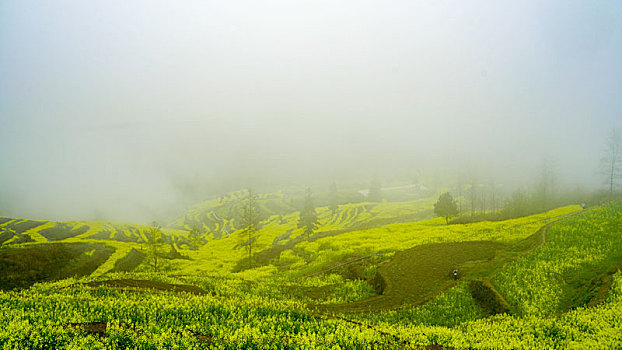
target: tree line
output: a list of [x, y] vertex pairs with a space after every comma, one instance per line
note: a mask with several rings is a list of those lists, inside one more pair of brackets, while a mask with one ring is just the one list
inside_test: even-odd
[[557, 187], [557, 176], [553, 160], [545, 159], [541, 166], [537, 181], [532, 189], [517, 189], [511, 195], [504, 198], [499, 195], [499, 187], [493, 180], [485, 184], [477, 182], [473, 176], [468, 184], [459, 180], [454, 191], [456, 198], [449, 192], [443, 193], [435, 204], [434, 211], [437, 216], [445, 218], [448, 225], [450, 218], [454, 217], [453, 223], [462, 223], [486, 220], [504, 220], [533, 214], [569, 204], [595, 205], [620, 197], [620, 182], [622, 178], [622, 136], [619, 128], [613, 128], [607, 136], [600, 164], [600, 172], [606, 186], [605, 190], [590, 191], [579, 188], [563, 191]]

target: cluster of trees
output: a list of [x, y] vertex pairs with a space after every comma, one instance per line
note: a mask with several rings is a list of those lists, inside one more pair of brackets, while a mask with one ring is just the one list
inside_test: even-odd
[[[468, 182], [459, 181], [456, 187], [456, 198], [449, 192], [443, 193], [434, 206], [434, 214], [445, 219], [448, 225], [451, 218], [467, 213], [469, 214], [451, 222], [487, 220], [499, 220], [528, 215], [566, 204], [588, 201], [586, 191], [575, 191], [571, 193], [558, 193], [556, 186], [556, 174], [553, 161], [548, 160], [543, 162], [538, 182], [532, 191], [518, 190], [504, 198], [500, 194], [500, 186], [493, 181], [485, 183], [478, 182], [473, 176]], [[607, 185], [609, 198], [617, 193], [622, 176], [622, 137], [619, 129], [613, 129], [607, 138], [601, 164], [601, 169]], [[257, 234], [261, 216], [257, 203], [257, 195], [250, 188], [240, 214], [241, 238], [247, 240], [242, 244], [247, 249], [249, 268], [253, 266], [253, 249], [258, 238]], [[307, 187], [300, 213], [297, 227], [302, 229], [308, 240], [317, 229], [319, 223], [311, 189]], [[162, 235], [161, 228], [155, 221], [147, 232], [149, 236], [150, 264], [157, 273], [159, 266], [158, 259], [161, 255]], [[340, 197], [336, 184], [332, 182], [328, 196], [328, 206], [334, 215], [338, 212]], [[378, 178], [373, 178], [367, 196], [368, 201], [377, 202], [382, 200], [381, 184]], [[198, 227], [194, 226], [189, 233], [190, 245], [197, 247], [205, 242]]]
[[609, 192], [613, 194], [617, 191], [618, 183], [622, 178], [622, 135], [619, 128], [614, 128], [607, 137], [603, 156], [601, 159], [601, 169], [602, 173], [605, 178], [609, 188]]
[[613, 199], [619, 195], [619, 184], [622, 178], [622, 136], [620, 130], [614, 127], [606, 139], [605, 147], [601, 161], [601, 172], [608, 190], [599, 192], [591, 192], [578, 188], [571, 191], [560, 191], [556, 185], [557, 179], [554, 162], [549, 159], [545, 160], [541, 167], [537, 182], [532, 190], [518, 189], [509, 196], [504, 198], [498, 194], [499, 187], [492, 181], [486, 184], [478, 183], [473, 177], [470, 183], [466, 184], [460, 181], [456, 187], [457, 198], [453, 197], [449, 192], [442, 194], [435, 205], [434, 211], [437, 216], [445, 218], [448, 224], [450, 218], [463, 214], [469, 214], [453, 221], [457, 223], [484, 220], [502, 220], [529, 215], [564, 205], [580, 203], [594, 204]]
[[[257, 206], [256, 196], [252, 190], [248, 189], [248, 195], [245, 203], [242, 209], [241, 220], [242, 229], [241, 233], [246, 241], [241, 245], [245, 246], [248, 254], [248, 260], [249, 268], [252, 268], [253, 264], [252, 257], [253, 246], [255, 246], [258, 237], [257, 232], [261, 218], [259, 210]], [[302, 229], [308, 240], [318, 227], [319, 223], [316, 210], [313, 201], [311, 189], [307, 188], [305, 194], [303, 207], [300, 211], [297, 227]], [[335, 183], [331, 187], [331, 210], [335, 213], [338, 208], [338, 194]]]

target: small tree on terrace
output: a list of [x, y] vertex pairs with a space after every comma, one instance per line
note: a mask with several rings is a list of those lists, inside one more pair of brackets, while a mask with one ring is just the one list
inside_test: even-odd
[[160, 244], [161, 246], [161, 235], [162, 237], [161, 227], [155, 220], [151, 226], [148, 230], [151, 237], [150, 238], [151, 251], [150, 253], [152, 260], [152, 265], [154, 269], [154, 273], [158, 271], [158, 255], [160, 254], [159, 249]]
[[448, 219], [452, 216], [456, 216], [458, 213], [457, 203], [448, 191], [440, 196], [438, 200], [434, 206], [434, 212], [437, 216], [441, 217], [445, 217], [447, 225], [448, 223]]
[[332, 215], [336, 215], [335, 214], [338, 209], [339, 205], [339, 194], [337, 188], [337, 186], [335, 182], [333, 182], [330, 187], [329, 210], [330, 209], [332, 213]]
[[255, 242], [256, 238], [255, 234], [257, 230], [257, 227], [260, 221], [260, 214], [258, 209], [256, 200], [257, 196], [251, 189], [248, 189], [248, 197], [246, 202], [242, 210], [241, 221], [243, 229], [241, 234], [246, 236], [247, 239], [246, 244], [246, 248], [248, 252], [249, 268], [252, 268], [252, 247]]
[[190, 245], [197, 249], [203, 244], [203, 240], [201, 232], [199, 226], [195, 224], [195, 226], [194, 224], [189, 232], [188, 237], [188, 238]]
[[304, 208], [300, 212], [300, 216], [297, 228], [304, 228], [304, 232], [307, 236], [307, 240], [317, 227], [318, 223], [317, 214], [314, 206], [313, 205], [311, 189], [307, 188], [305, 196]]

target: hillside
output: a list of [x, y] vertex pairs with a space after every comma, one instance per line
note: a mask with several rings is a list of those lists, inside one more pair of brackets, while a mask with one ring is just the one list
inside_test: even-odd
[[[36, 245], [58, 243], [68, 247], [80, 243], [93, 244], [99, 255], [103, 249], [111, 252], [104, 261], [97, 260], [97, 268], [92, 274], [96, 276], [109, 272], [148, 269], [149, 245], [152, 240], [150, 226], [124, 223], [114, 223], [102, 221], [80, 221], [58, 222], [0, 217], [0, 247], [38, 251]], [[193, 272], [206, 268], [228, 273], [234, 270], [236, 264], [244, 265], [244, 250], [241, 232], [236, 226], [236, 219], [244, 200], [244, 190], [224, 195], [219, 199], [198, 204], [189, 210], [182, 218], [190, 223], [180, 225], [174, 222], [169, 225], [183, 229], [164, 228], [160, 238], [164, 259], [161, 263], [161, 268], [170, 271], [185, 268]], [[430, 216], [432, 199], [427, 198], [408, 202], [354, 203], [340, 205], [335, 214], [325, 207], [318, 208], [320, 223], [318, 236], [337, 234], [365, 227], [373, 227], [389, 222], [419, 220]], [[296, 203], [297, 197], [284, 197], [281, 193], [260, 195], [258, 200], [262, 216], [256, 244], [258, 248], [298, 243], [301, 239], [300, 229], [296, 228], [298, 213], [286, 203]], [[202, 222], [203, 231], [198, 242], [190, 242], [187, 229], [196, 226], [191, 219], [198, 212], [206, 219]], [[49, 274], [42, 275], [30, 274], [22, 279], [31, 283], [50, 280]], [[11, 268], [27, 262], [13, 261], [20, 258], [18, 254], [9, 259]], [[64, 269], [75, 262], [70, 259], [64, 263], [56, 262]], [[207, 242], [211, 242], [197, 251], [198, 246]], [[349, 195], [344, 194], [341, 199], [346, 201]], [[227, 256], [215, 262], [211, 259]], [[276, 212], [284, 213], [279, 215], [268, 215]], [[196, 260], [187, 260], [192, 255]], [[68, 277], [64, 275], [59, 275], [55, 278]], [[354, 194], [354, 198], [361, 199]]]
[[[328, 210], [330, 193], [325, 192], [314, 194], [314, 201], [319, 210], [321, 227], [322, 231], [368, 226], [391, 223], [402, 221], [411, 221], [431, 216], [434, 193], [428, 190], [413, 191], [410, 185], [404, 189], [394, 189], [383, 192], [387, 198], [392, 200], [379, 202], [365, 202], [366, 197], [357, 191], [339, 191], [336, 195], [339, 206], [338, 210], [334, 213]], [[188, 209], [185, 213], [168, 224], [169, 227], [185, 230], [196, 228], [216, 240], [229, 235], [240, 228], [240, 214], [248, 195], [246, 190], [240, 190], [223, 195], [217, 198], [199, 203]], [[258, 210], [262, 221], [262, 226], [269, 226], [272, 231], [280, 231], [284, 233], [295, 228], [295, 222], [303, 201], [303, 195], [295, 192], [291, 193], [284, 193], [280, 191], [275, 193], [261, 193], [257, 195]]]
[[[28, 286], [36, 282], [60, 279], [75, 276], [90, 275], [97, 276], [107, 272], [132, 270], [145, 261], [145, 252], [151, 240], [148, 226], [142, 225], [96, 221], [81, 221], [59, 222], [0, 217], [0, 257], [0, 289], [8, 289]], [[181, 246], [188, 247], [187, 232], [171, 229], [164, 229], [161, 238], [162, 244], [176, 250]]]
[[[342, 205], [334, 215], [325, 207], [317, 209], [322, 224], [317, 233], [307, 240], [296, 227], [296, 213], [266, 218], [262, 223], [256, 256], [272, 256], [250, 268], [238, 268], [248, 262], [239, 229], [222, 236], [203, 235], [205, 243], [198, 248], [189, 243], [186, 231], [164, 230], [168, 242], [186, 258], [170, 258], [159, 273], [151, 272], [147, 257], [148, 227], [128, 224], [35, 222], [4, 218], [1, 224], [15, 234], [4, 242], [1, 252], [83, 244], [91, 249], [75, 249], [64, 271], [76, 271], [77, 266], [89, 266], [91, 273], [74, 273], [66, 280], [36, 284], [28, 290], [0, 292], [0, 315], [11, 322], [0, 333], [0, 341], [7, 348], [35, 347], [144, 348], [306, 348], [485, 348], [614, 348], [622, 346], [622, 340], [617, 331], [622, 325], [618, 316], [622, 309], [621, 239], [622, 202], [582, 211], [579, 206], [569, 206], [526, 217], [502, 221], [446, 225], [443, 219], [426, 219], [430, 209], [430, 199], [406, 202], [361, 203]], [[115, 250], [95, 271], [84, 256], [102, 251], [97, 245]], [[127, 237], [137, 231], [136, 240], [116, 240], [101, 231], [113, 232]], [[36, 307], [37, 312], [21, 313], [29, 305]], [[43, 280], [49, 281], [70, 276], [66, 273]], [[459, 269], [459, 279], [452, 279], [452, 269]]]

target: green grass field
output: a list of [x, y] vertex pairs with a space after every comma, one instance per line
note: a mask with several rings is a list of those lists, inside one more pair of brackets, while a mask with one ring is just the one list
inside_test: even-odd
[[[609, 349], [622, 347], [622, 274], [618, 271], [622, 265], [622, 202], [583, 210], [578, 206], [569, 206], [526, 217], [503, 221], [446, 225], [443, 218], [431, 218], [432, 197], [409, 202], [355, 203], [341, 205], [336, 213], [319, 206], [320, 228], [308, 240], [296, 226], [297, 213], [282, 193], [261, 195], [259, 201], [265, 213], [254, 249], [257, 258], [252, 268], [239, 268], [248, 262], [233, 207], [240, 206], [244, 193], [237, 192], [197, 206], [165, 228], [160, 271], [151, 271], [148, 226], [99, 222], [54, 222], [0, 218], [0, 266], [4, 291], [0, 292], [0, 319], [8, 320], [0, 330], [0, 349], [48, 348], [155, 349], [241, 349], [355, 348], [360, 349], [427, 348], [572, 349]], [[204, 244], [197, 248], [190, 243], [187, 229], [199, 221], [203, 226]], [[26, 275], [20, 273], [34, 257], [45, 258]], [[455, 268], [460, 272], [457, 281], [451, 274]]]

